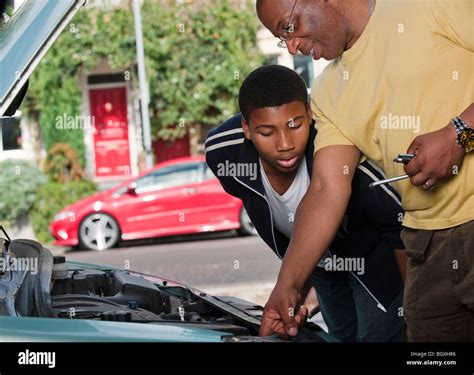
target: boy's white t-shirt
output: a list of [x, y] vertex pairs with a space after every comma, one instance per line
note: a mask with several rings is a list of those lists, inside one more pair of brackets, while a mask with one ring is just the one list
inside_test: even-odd
[[[296, 211], [300, 202], [304, 196], [310, 184], [310, 178], [306, 166], [306, 160], [304, 156], [298, 168], [297, 173], [291, 185], [283, 195], [278, 194], [273, 188], [265, 172], [262, 164], [260, 160], [260, 167], [265, 194], [271, 209], [271, 213], [274, 225], [280, 232], [289, 238], [291, 237]], [[327, 252], [321, 259], [318, 265], [323, 268], [325, 264], [324, 259], [328, 256]]]

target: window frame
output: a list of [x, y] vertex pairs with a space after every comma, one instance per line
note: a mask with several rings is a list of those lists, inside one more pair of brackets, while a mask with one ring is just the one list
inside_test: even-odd
[[[192, 184], [197, 184], [202, 182], [203, 172], [202, 162], [189, 162], [181, 163], [163, 167], [155, 170], [139, 178], [135, 181], [136, 185], [135, 191], [137, 195], [138, 195], [150, 192], [155, 192], [162, 191]], [[189, 182], [183, 184], [181, 183], [177, 185], [162, 187], [156, 187], [159, 186], [155, 183], [152, 185], [140, 188], [140, 181], [154, 174], [158, 174], [165, 169], [170, 168], [170, 171], [162, 174], [165, 175], [175, 173], [179, 173], [179, 167], [194, 166], [194, 168], [190, 168], [190, 170], [197, 170], [195, 181]]]

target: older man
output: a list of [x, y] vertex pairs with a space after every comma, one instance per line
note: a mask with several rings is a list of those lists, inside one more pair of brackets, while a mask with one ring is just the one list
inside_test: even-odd
[[470, 0], [350, 0], [257, 0], [257, 9], [260, 20], [294, 54], [299, 51], [316, 59], [334, 60], [313, 84], [312, 107], [319, 135], [316, 139], [312, 182], [298, 209], [292, 237], [274, 290], [266, 306], [261, 329], [262, 336], [274, 332], [284, 337], [296, 335], [297, 327], [294, 311], [298, 311], [300, 290], [314, 267], [330, 243], [343, 216], [351, 191], [351, 179], [362, 155], [372, 159], [390, 176], [404, 174], [403, 165], [392, 163], [395, 155], [406, 152], [417, 155], [404, 167], [411, 179], [398, 182], [395, 186], [401, 193], [405, 211], [403, 237], [409, 258], [403, 313], [407, 324], [407, 336], [410, 341], [474, 341], [474, 161], [474, 82], [474, 2]]

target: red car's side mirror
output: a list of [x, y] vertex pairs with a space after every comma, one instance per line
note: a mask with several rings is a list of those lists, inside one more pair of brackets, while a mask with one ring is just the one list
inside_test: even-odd
[[136, 188], [137, 187], [136, 183], [133, 183], [127, 186], [127, 194], [132, 195], [137, 195]]

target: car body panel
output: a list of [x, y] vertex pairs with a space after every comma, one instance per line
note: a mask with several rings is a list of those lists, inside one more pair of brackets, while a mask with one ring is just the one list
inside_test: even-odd
[[228, 333], [195, 328], [184, 328], [170, 324], [143, 324], [120, 322], [45, 318], [0, 316], [0, 341], [8, 342], [107, 342], [222, 342], [223, 337], [232, 335]]

